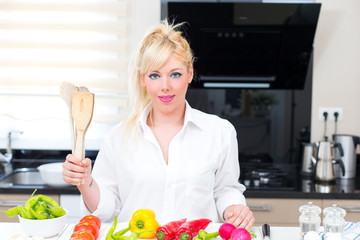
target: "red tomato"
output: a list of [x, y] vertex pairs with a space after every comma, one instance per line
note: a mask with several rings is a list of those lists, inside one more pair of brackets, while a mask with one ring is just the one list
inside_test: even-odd
[[99, 230], [96, 225], [90, 222], [84, 222], [86, 221], [82, 222], [81, 222], [74, 226], [74, 232], [81, 231], [86, 231], [92, 234], [95, 240], [96, 239], [97, 239], [99, 234]]
[[90, 233], [86, 231], [78, 231], [74, 232], [71, 236], [70, 240], [95, 240], [94, 236]]
[[79, 222], [92, 222], [96, 224], [99, 230], [100, 230], [101, 226], [101, 221], [97, 216], [91, 215], [86, 215], [88, 216], [84, 216]]

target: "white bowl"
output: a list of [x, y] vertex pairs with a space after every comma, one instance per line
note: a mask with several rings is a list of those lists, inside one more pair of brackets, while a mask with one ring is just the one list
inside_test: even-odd
[[68, 186], [68, 185], [63, 179], [62, 170], [63, 170], [62, 166], [62, 162], [58, 162], [54, 163], [51, 163], [40, 165], [38, 168], [39, 171], [42, 179], [46, 184], [51, 186], [58, 187]]
[[20, 215], [18, 216], [21, 227], [23, 233], [29, 236], [43, 237], [45, 238], [57, 235], [59, 233], [63, 230], [66, 224], [68, 211], [64, 209], [67, 213], [65, 215], [57, 218], [40, 220], [32, 219], [26, 219], [21, 217]]

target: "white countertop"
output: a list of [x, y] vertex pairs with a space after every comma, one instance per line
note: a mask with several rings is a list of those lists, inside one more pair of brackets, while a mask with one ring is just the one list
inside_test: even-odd
[[[59, 235], [45, 239], [40, 237], [28, 237], [22, 233], [21, 227], [19, 223], [0, 223], [0, 235], [1, 240], [69, 240], [74, 228], [75, 224], [68, 224], [63, 232]], [[299, 227], [271, 227], [271, 240], [295, 240], [300, 239], [300, 231]], [[104, 240], [111, 225], [112, 224], [102, 224], [99, 234], [98, 240]], [[256, 240], [263, 240], [261, 231], [261, 227], [256, 226], [251, 229], [257, 234]], [[205, 231], [212, 232], [218, 230], [219, 225], [213, 224], [212, 226], [211, 223]], [[118, 223], [116, 231], [118, 231], [126, 227], [128, 223]]]

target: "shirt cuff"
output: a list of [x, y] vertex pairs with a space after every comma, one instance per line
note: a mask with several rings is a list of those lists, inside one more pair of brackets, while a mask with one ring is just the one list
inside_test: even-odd
[[82, 196], [81, 197], [81, 212], [83, 216], [91, 214], [96, 216], [100, 218], [102, 222], [111, 222], [114, 218], [115, 200], [114, 195], [111, 191], [100, 185], [99, 186], [100, 196], [100, 200], [97, 209], [92, 213], [89, 211], [84, 202]]
[[233, 205], [241, 204], [245, 206], [246, 206], [246, 200], [244, 196], [241, 192], [231, 192], [224, 194], [218, 199], [216, 203], [218, 211], [219, 216], [221, 221], [225, 222], [223, 215], [224, 212], [227, 207]]

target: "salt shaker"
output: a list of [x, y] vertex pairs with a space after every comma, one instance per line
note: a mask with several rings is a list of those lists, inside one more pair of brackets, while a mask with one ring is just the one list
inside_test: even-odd
[[346, 215], [346, 211], [342, 208], [337, 206], [337, 204], [334, 204], [330, 207], [325, 208], [323, 212], [325, 217], [323, 221], [324, 228], [325, 234], [325, 239], [342, 239], [342, 236], [345, 224], [346, 223], [344, 217]]
[[321, 212], [321, 208], [315, 205], [311, 202], [308, 202], [308, 204], [300, 206], [299, 210], [301, 214], [300, 214], [299, 218], [300, 230], [300, 239], [303, 240], [306, 233], [310, 231], [313, 231], [318, 232], [320, 225], [321, 220], [320, 216]]

